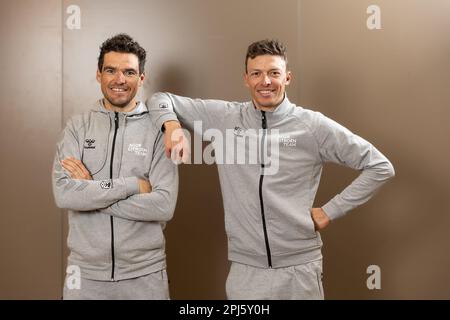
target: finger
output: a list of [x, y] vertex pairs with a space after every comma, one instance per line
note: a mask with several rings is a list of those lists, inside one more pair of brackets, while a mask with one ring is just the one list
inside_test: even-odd
[[84, 165], [80, 160], [75, 160], [75, 163], [81, 171], [84, 178], [89, 179], [90, 179], [91, 175], [90, 173]]
[[180, 145], [178, 141], [176, 140], [172, 140], [171, 143], [171, 154], [173, 157], [174, 153], [177, 159], [179, 157], [180, 149]]
[[165, 149], [165, 154], [168, 159], [172, 158], [171, 157], [171, 142], [168, 135], [167, 136], [167, 132], [164, 139]]
[[182, 149], [181, 154], [182, 152], [181, 158], [182, 156], [182, 162], [184, 163], [188, 163], [190, 159], [190, 144], [185, 140], [187, 139], [183, 139], [182, 144]]
[[76, 166], [82, 171], [83, 171], [84, 167], [84, 165], [80, 160], [76, 159], [73, 160], [73, 161]]
[[171, 136], [172, 145], [172, 149], [176, 149], [177, 150], [172, 152], [173, 158], [176, 162], [177, 164], [182, 163], [187, 163], [189, 159], [190, 153], [189, 149], [189, 145], [186, 141], [188, 140], [185, 137], [183, 130], [180, 128], [178, 128], [174, 130]]
[[68, 172], [71, 177], [72, 177], [73, 173], [73, 169], [71, 167], [64, 164], [62, 164], [63, 168]]
[[177, 146], [177, 160], [182, 163], [183, 163], [183, 136], [179, 136], [178, 139], [176, 146]]
[[176, 146], [172, 149], [171, 158], [172, 162], [177, 165], [181, 163], [180, 150], [180, 145], [174, 145]]
[[172, 154], [177, 164], [179, 164], [181, 160], [180, 153], [180, 145], [176, 144], [172, 150]]
[[71, 164], [67, 164], [66, 162], [62, 164], [63, 168], [68, 172], [70, 177], [73, 179], [77, 178], [75, 169], [73, 167]]
[[63, 160], [61, 163], [63, 167], [67, 170], [71, 172], [74, 172], [75, 170], [75, 165], [69, 160]]
[[77, 173], [79, 174], [79, 178], [82, 179], [88, 179], [90, 178], [90, 174], [87, 170], [84, 165], [80, 160], [76, 159], [73, 161], [77, 169]]
[[72, 178], [78, 179], [82, 178], [82, 173], [80, 169], [76, 163], [74, 158], [69, 160], [64, 160], [64, 162], [70, 169], [71, 174]]

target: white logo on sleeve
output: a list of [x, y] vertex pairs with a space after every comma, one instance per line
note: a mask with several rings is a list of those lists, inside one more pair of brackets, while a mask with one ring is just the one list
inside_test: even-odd
[[130, 144], [127, 151], [132, 152], [139, 156], [146, 156], [148, 152], [149, 151], [145, 148], [143, 148], [141, 144]]
[[100, 187], [103, 189], [111, 189], [112, 187], [112, 181], [110, 180], [103, 180], [102, 182], [101, 180]]

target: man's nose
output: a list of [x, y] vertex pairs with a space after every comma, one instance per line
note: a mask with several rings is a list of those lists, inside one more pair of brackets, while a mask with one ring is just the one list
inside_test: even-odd
[[115, 82], [119, 83], [122, 84], [120, 83], [125, 83], [125, 78], [124, 74], [120, 71], [118, 72], [116, 72], [115, 77]]
[[269, 76], [266, 74], [265, 76], [264, 74], [263, 82], [265, 85], [269, 85], [271, 84], [271, 80]]

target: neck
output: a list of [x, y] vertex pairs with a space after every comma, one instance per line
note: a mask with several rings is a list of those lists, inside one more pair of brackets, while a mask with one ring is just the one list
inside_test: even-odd
[[273, 106], [262, 106], [257, 103], [253, 100], [253, 104], [257, 110], [268, 112], [274, 112], [277, 108], [284, 100], [284, 99], [277, 104]]
[[286, 93], [284, 93], [283, 97], [278, 103], [273, 106], [262, 106], [255, 102], [255, 100], [252, 100], [253, 102], [254, 107], [258, 110], [268, 112], [274, 112], [277, 108], [286, 98]]
[[106, 109], [115, 112], [129, 112], [135, 109], [137, 105], [137, 103], [135, 99], [132, 99], [126, 106], [122, 107], [116, 106], [110, 103], [107, 99], [103, 99], [103, 103]]

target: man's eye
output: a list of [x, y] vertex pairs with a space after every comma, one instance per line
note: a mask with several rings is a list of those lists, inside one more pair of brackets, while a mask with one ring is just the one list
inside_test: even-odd
[[136, 72], [132, 71], [126, 71], [125, 74], [127, 76], [135, 76], [136, 74]]
[[250, 75], [253, 77], [258, 77], [260, 73], [258, 72], [252, 72]]
[[112, 69], [105, 69], [104, 72], [110, 74], [114, 74], [114, 70]]
[[272, 74], [272, 76], [277, 77], [278, 77], [282, 74], [278, 71], [273, 71]]

